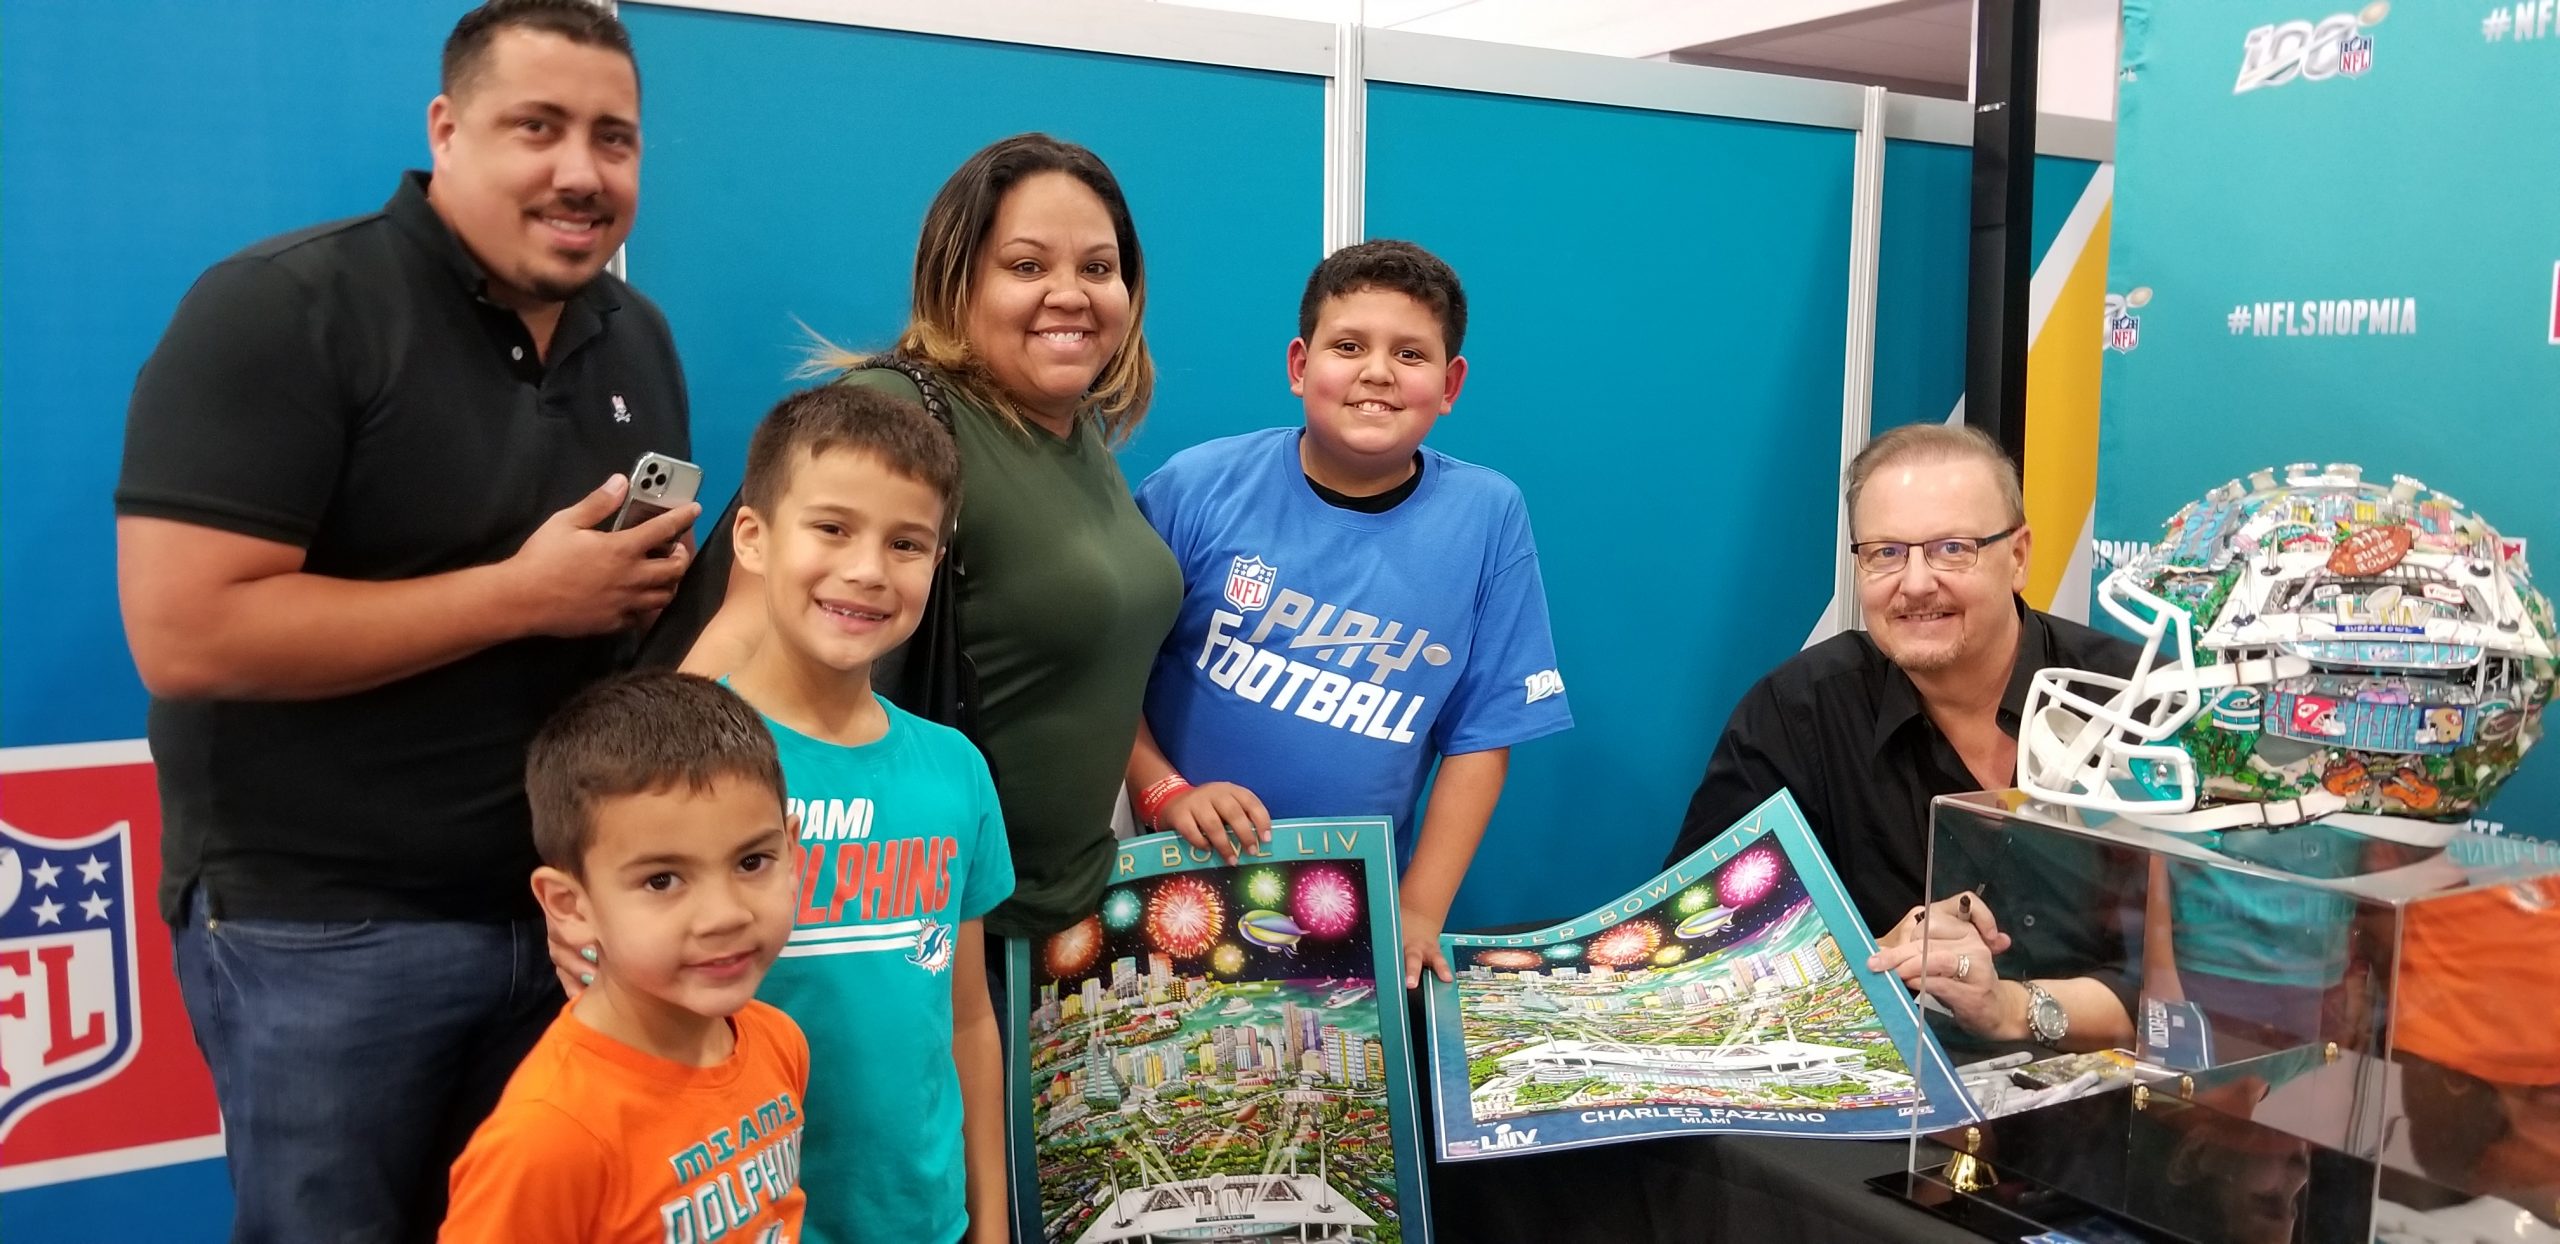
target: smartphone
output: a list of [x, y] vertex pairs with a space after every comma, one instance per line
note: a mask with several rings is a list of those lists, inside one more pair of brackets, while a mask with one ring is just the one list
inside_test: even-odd
[[[696, 464], [652, 451], [640, 456], [628, 476], [628, 489], [625, 500], [608, 529], [618, 531], [647, 521], [670, 510], [695, 500], [702, 472]], [[661, 555], [671, 550], [670, 546], [654, 551]]]

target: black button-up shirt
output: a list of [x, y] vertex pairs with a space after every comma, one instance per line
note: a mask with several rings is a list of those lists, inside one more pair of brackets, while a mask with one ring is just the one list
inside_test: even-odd
[[[1781, 788], [1790, 791], [1868, 928], [1880, 932], [1920, 902], [1924, 892], [1932, 798], [1981, 789], [1957, 752], [1924, 711], [1915, 685], [1861, 630], [1838, 635], [1798, 654], [1755, 684], [1736, 708], [1693, 798], [1666, 866], [1704, 845]], [[2125, 641], [2020, 604], [2019, 655], [1998, 712], [2000, 728], [2014, 738], [2034, 674], [2048, 667], [2070, 667], [2124, 677], [2130, 672], [2140, 649]], [[2027, 912], [2002, 913], [2003, 927], [2016, 935]], [[1997, 912], [2004, 895], [1987, 894]]]
[[[505, 560], [541, 522], [651, 451], [690, 457], [687, 392], [664, 315], [615, 276], [601, 275], [563, 305], [546, 358], [517, 314], [486, 298], [487, 274], [427, 202], [425, 173], [409, 173], [383, 211], [262, 241], [210, 268], [187, 294], [134, 387], [116, 512], [172, 520], [303, 547], [309, 574], [387, 582]], [[366, 692], [305, 702], [153, 701], [148, 729], [164, 802], [164, 913], [199, 879], [215, 913], [293, 919], [496, 918], [532, 912], [525, 879], [535, 862], [521, 777], [526, 747], [537, 726], [571, 693], [617, 664], [628, 637], [518, 639]]]

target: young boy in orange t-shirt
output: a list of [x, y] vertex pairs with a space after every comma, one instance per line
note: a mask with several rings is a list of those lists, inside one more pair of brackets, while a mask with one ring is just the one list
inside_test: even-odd
[[592, 978], [527, 1056], [454, 1168], [442, 1241], [520, 1244], [737, 1240], [744, 1244], [787, 1244], [799, 1236], [804, 1200], [798, 1177], [809, 1047], [792, 1020], [752, 996], [792, 930], [797, 831], [786, 813], [777, 750], [757, 714], [727, 689], [693, 676], [654, 672], [608, 681], [573, 699], [536, 737], [526, 771], [534, 834], [543, 863], [532, 884], [549, 920], [593, 965]]

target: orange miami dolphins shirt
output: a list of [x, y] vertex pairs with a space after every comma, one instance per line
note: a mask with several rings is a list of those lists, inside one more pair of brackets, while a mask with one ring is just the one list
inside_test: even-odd
[[566, 1008], [528, 1055], [452, 1170], [450, 1208], [439, 1239], [445, 1244], [709, 1244], [797, 1244], [802, 1225], [801, 1140], [809, 1056], [806, 1040], [793, 1021], [768, 1003], [752, 1002], [732, 1018], [736, 1047], [722, 1063], [701, 1068], [661, 1059], [597, 1033]]

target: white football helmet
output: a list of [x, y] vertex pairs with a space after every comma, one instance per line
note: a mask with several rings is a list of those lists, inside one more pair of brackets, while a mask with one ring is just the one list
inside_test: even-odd
[[2172, 517], [2159, 544], [2107, 577], [2097, 591], [2100, 606], [2144, 641], [2130, 677], [2052, 668], [2034, 675], [2020, 731], [2018, 785], [2033, 799], [2115, 813], [2156, 828], [2188, 832], [2292, 825], [2318, 819], [2382, 838], [2440, 844], [2504, 782], [2541, 732], [2541, 713], [2553, 694], [2560, 641], [2550, 602], [2532, 587], [2522, 551], [2453, 499], [2402, 476], [2386, 487], [2364, 482], [2357, 466], [2298, 464], [2225, 484]]

